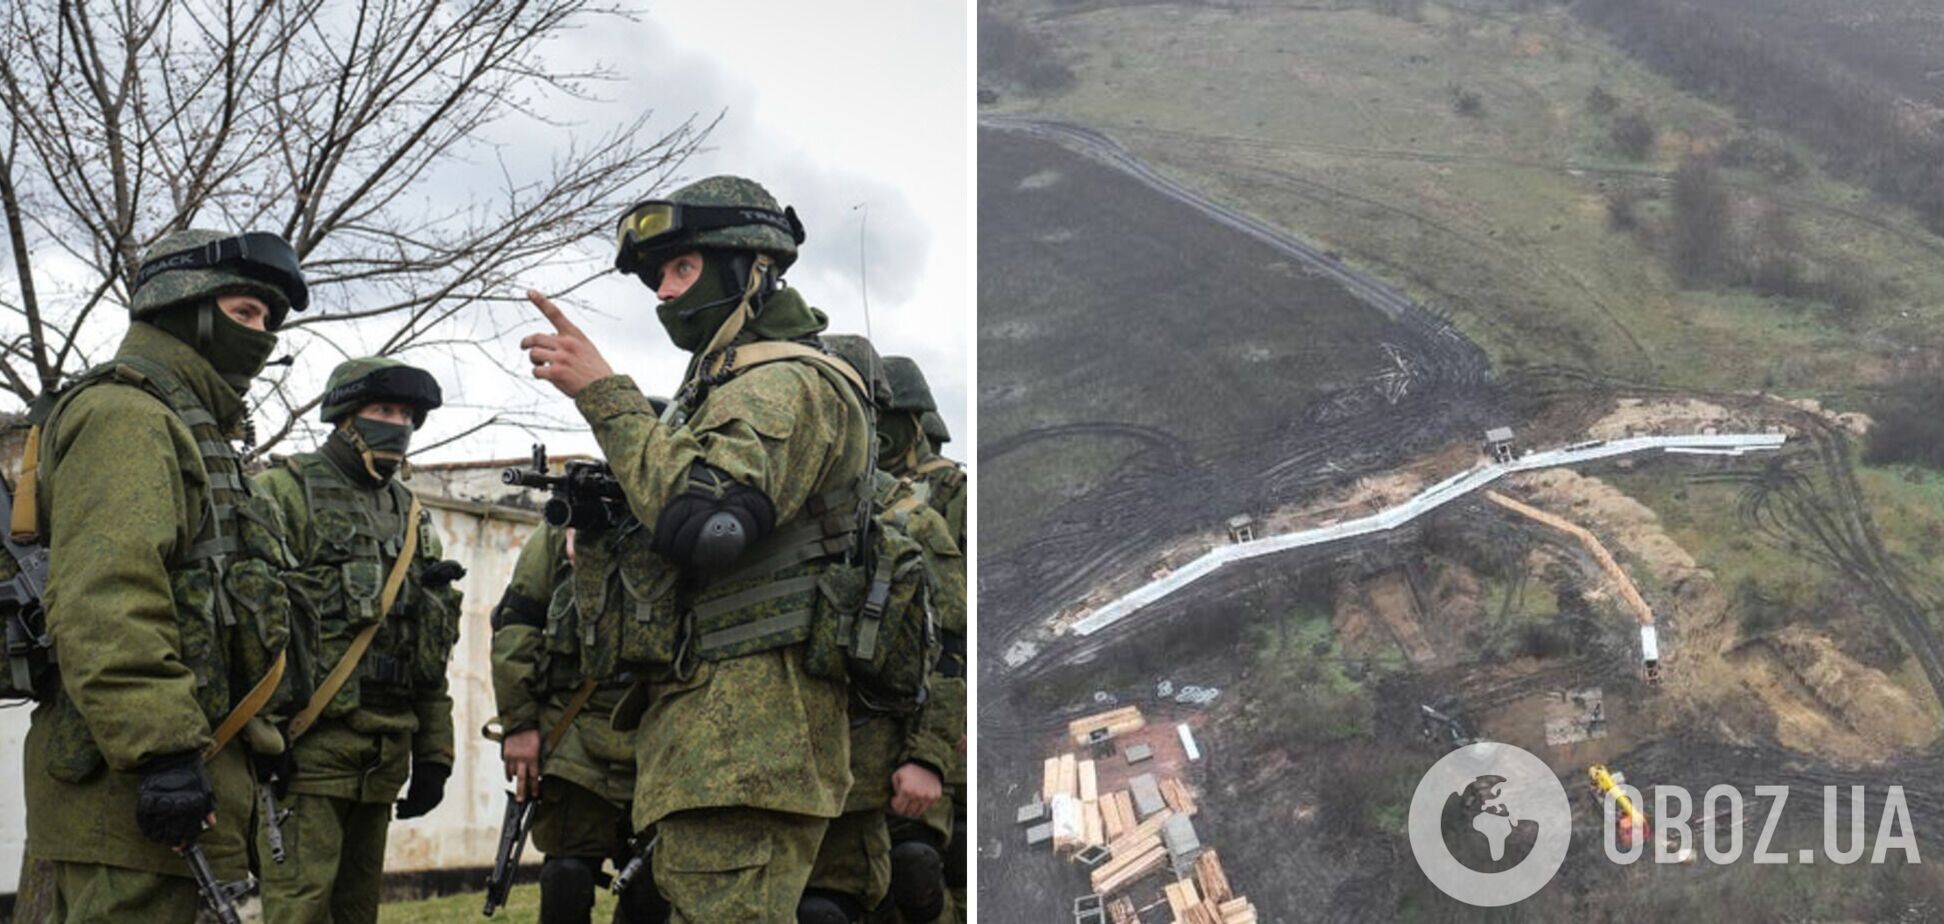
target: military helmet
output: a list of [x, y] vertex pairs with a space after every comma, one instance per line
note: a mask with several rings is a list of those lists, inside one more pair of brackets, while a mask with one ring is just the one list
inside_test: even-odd
[[951, 441], [951, 434], [945, 422], [940, 414], [936, 410], [923, 412], [920, 419], [921, 428], [928, 438], [937, 444], [943, 444]]
[[209, 230], [191, 229], [167, 233], [148, 249], [138, 270], [130, 309], [132, 320], [144, 319], [171, 308], [223, 294], [240, 293], [262, 298], [270, 312], [266, 327], [273, 331], [280, 328], [290, 310], [304, 311], [308, 306], [308, 291], [294, 250], [279, 236], [265, 232], [231, 235]]
[[883, 359], [885, 376], [889, 380], [892, 392], [892, 401], [887, 405], [888, 409], [921, 412], [938, 410], [923, 372], [911, 358], [902, 356], [888, 356]]
[[369, 357], [349, 360], [338, 365], [328, 377], [320, 418], [327, 423], [335, 423], [353, 414], [361, 407], [376, 402], [398, 402], [413, 406], [414, 429], [422, 427], [428, 412], [442, 406], [442, 391], [434, 377], [425, 371], [389, 357]]
[[869, 385], [873, 404], [881, 408], [889, 405], [893, 395], [892, 385], [885, 376], [885, 363], [869, 340], [861, 335], [849, 334], [824, 334], [820, 339], [828, 350], [852, 366]]
[[616, 269], [649, 280], [669, 258], [691, 250], [716, 249], [769, 254], [779, 275], [793, 264], [805, 232], [792, 207], [783, 209], [762, 185], [746, 178], [722, 175], [702, 179], [681, 188], [664, 198], [644, 201], [629, 209], [618, 222]]

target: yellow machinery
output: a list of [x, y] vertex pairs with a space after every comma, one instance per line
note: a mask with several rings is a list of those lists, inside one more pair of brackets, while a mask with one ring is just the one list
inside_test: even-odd
[[1620, 787], [1625, 778], [1617, 778], [1603, 765], [1593, 765], [1588, 770], [1588, 775], [1598, 796], [1603, 799], [1611, 792], [1619, 813], [1618, 843], [1623, 848], [1630, 848], [1645, 832], [1646, 825], [1644, 815]]

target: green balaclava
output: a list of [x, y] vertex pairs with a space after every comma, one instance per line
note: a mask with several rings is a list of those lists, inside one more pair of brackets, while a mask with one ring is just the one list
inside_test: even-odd
[[[690, 353], [700, 350], [739, 303], [741, 291], [731, 291], [722, 269], [723, 253], [702, 252], [703, 266], [699, 277], [683, 295], [657, 305], [657, 316], [675, 346]], [[683, 314], [697, 308], [702, 310], [684, 319]]]
[[[383, 483], [399, 470], [408, 451], [413, 432], [422, 425], [428, 413], [442, 405], [442, 389], [428, 372], [387, 357], [369, 357], [349, 360], [336, 367], [327, 380], [326, 394], [321, 403], [321, 419], [336, 426], [322, 451], [348, 472], [363, 471], [375, 483]], [[406, 425], [360, 417], [356, 412], [371, 404], [388, 402], [405, 403], [413, 408], [413, 424]]]
[[278, 334], [253, 329], [236, 322], [218, 307], [214, 297], [166, 309], [147, 320], [194, 349], [202, 355], [239, 396], [243, 395], [266, 365], [279, 340]]
[[[240, 396], [263, 369], [278, 341], [275, 331], [293, 308], [301, 311], [303, 304], [292, 305], [292, 291], [302, 291], [301, 273], [273, 283], [246, 259], [227, 259], [153, 273], [146, 271], [151, 261], [167, 262], [170, 258], [201, 254], [210, 248], [218, 248], [232, 236], [220, 232], [192, 229], [172, 232], [159, 238], [144, 256], [142, 277], [130, 304], [131, 320], [148, 322], [198, 351]], [[260, 299], [268, 309], [267, 331], [256, 331], [232, 320], [217, 305], [218, 296], [245, 295]]]
[[414, 427], [356, 416], [343, 418], [332, 433], [325, 452], [344, 462], [354, 462], [375, 482], [381, 483], [390, 478], [398, 471], [408, 451]]
[[909, 452], [922, 433], [918, 415], [909, 411], [887, 410], [879, 413], [877, 424], [879, 438], [878, 453], [878, 467], [898, 472], [903, 468]]

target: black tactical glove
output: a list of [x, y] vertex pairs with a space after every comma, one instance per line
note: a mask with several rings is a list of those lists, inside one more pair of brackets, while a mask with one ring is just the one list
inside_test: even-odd
[[172, 847], [192, 842], [201, 833], [205, 819], [214, 810], [216, 803], [211, 782], [199, 750], [152, 758], [137, 769], [140, 775], [135, 813], [138, 829], [150, 840]]
[[466, 568], [455, 560], [445, 559], [436, 562], [426, 567], [422, 572], [421, 581], [424, 587], [431, 589], [442, 589], [448, 587], [454, 582], [467, 574]]
[[281, 800], [288, 795], [289, 788], [298, 771], [293, 747], [287, 746], [280, 754], [265, 755], [252, 752], [250, 758], [254, 777], [259, 784], [270, 787], [276, 798]]
[[408, 789], [405, 797], [396, 803], [396, 818], [401, 820], [419, 817], [429, 813], [442, 801], [446, 782], [451, 772], [451, 767], [444, 764], [414, 761]]

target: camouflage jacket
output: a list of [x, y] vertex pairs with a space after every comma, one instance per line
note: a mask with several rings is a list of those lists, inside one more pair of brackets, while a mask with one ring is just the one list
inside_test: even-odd
[[[500, 725], [506, 734], [529, 729], [551, 732], [584, 679], [582, 646], [585, 635], [579, 631], [579, 614], [574, 608], [573, 583], [565, 546], [566, 532], [543, 524], [538, 526], [523, 545], [507, 590], [493, 616], [492, 675]], [[597, 689], [552, 750], [543, 756], [542, 775], [558, 776], [623, 806], [631, 803], [635, 772], [632, 738], [611, 728], [608, 720], [629, 678], [599, 678]]]
[[[358, 632], [377, 619], [380, 627], [355, 671], [297, 745], [298, 774], [293, 791], [373, 803], [393, 801], [408, 777], [412, 760], [452, 766], [454, 758], [453, 701], [448, 691], [447, 664], [458, 635], [461, 598], [456, 587], [427, 588], [421, 573], [442, 556], [442, 547], [426, 513], [414, 524], [403, 523], [412, 497], [393, 479], [375, 487], [361, 474], [351, 474], [327, 454], [304, 452], [257, 476], [258, 488], [275, 500], [288, 526], [291, 547], [299, 565], [288, 580], [298, 604], [294, 633], [300, 664], [313, 688], [334, 668]], [[404, 542], [404, 529], [418, 529], [417, 550], [390, 613], [376, 611], [381, 589]]]
[[[636, 737], [638, 772], [634, 810], [637, 829], [684, 808], [742, 806], [828, 817], [839, 815], [851, 783], [846, 684], [808, 673], [800, 643], [702, 663], [685, 680], [667, 676], [650, 685]], [[778, 533], [809, 514], [812, 499], [863, 483], [870, 471], [870, 421], [858, 394], [839, 387], [808, 362], [786, 361], [757, 366], [711, 389], [680, 427], [665, 426], [629, 377], [614, 376], [592, 383], [576, 399], [641, 524], [655, 524], [664, 506], [683, 488], [691, 463], [701, 461], [758, 490], [773, 502]], [[585, 587], [591, 563], [582, 557], [576, 585]]]
[[[64, 395], [44, 427], [39, 462], [41, 524], [51, 555], [45, 604], [60, 666], [62, 692], [34, 710], [24, 764], [30, 852], [42, 859], [100, 864], [176, 876], [188, 875], [180, 856], [141, 837], [133, 819], [139, 766], [150, 759], [208, 747], [214, 727], [259, 679], [287, 637], [287, 600], [277, 569], [288, 565], [276, 510], [243, 481], [227, 440], [240, 436], [245, 410], [238, 396], [197, 352], [150, 325], [135, 322], [124, 338], [110, 375]], [[227, 747], [208, 767], [217, 797], [216, 824], [200, 840], [219, 876], [241, 878], [253, 801], [243, 741]], [[248, 737], [258, 747], [276, 747], [279, 739], [259, 719]], [[173, 410], [153, 389], [170, 381], [188, 408]], [[287, 690], [269, 708], [287, 706]]]

